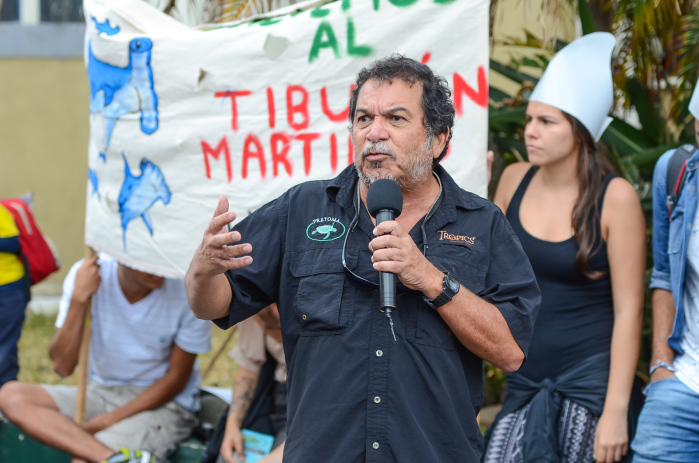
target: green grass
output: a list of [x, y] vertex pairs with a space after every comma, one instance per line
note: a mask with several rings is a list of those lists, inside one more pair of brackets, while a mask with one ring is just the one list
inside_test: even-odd
[[[20, 381], [32, 383], [75, 385], [77, 377], [75, 373], [69, 377], [62, 378], [52, 371], [48, 350], [49, 344], [55, 332], [55, 316], [49, 316], [28, 311], [19, 343], [19, 357], [20, 371], [18, 377]], [[231, 387], [235, 373], [238, 365], [228, 357], [227, 353], [235, 344], [238, 336], [234, 335], [224, 352], [220, 355], [211, 372], [205, 381], [203, 385], [221, 387]], [[220, 347], [228, 337], [230, 331], [223, 331], [214, 325], [212, 337], [212, 349], [209, 353], [198, 356], [201, 369], [203, 373]]]

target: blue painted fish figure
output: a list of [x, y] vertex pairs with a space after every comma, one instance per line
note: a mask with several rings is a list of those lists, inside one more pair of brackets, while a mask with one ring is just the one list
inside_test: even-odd
[[122, 153], [125, 165], [125, 178], [119, 196], [119, 212], [121, 213], [124, 249], [126, 252], [126, 230], [129, 222], [138, 217], [142, 218], [151, 235], [153, 235], [153, 229], [150, 217], [148, 215], [148, 210], [154, 205], [156, 201], [161, 200], [165, 206], [170, 202], [172, 194], [159, 167], [144, 157], [140, 163], [141, 176], [136, 177], [132, 174], [126, 158]]
[[96, 30], [100, 33], [104, 33], [110, 36], [115, 35], [120, 31], [120, 26], [112, 27], [110, 24], [108, 19], [101, 23], [97, 21], [97, 20], [94, 16], [90, 16], [95, 25]]
[[92, 188], [92, 195], [97, 194], [98, 199], [101, 200], [101, 196], [99, 192], [99, 181], [98, 177], [96, 173], [93, 169], [88, 169], [88, 175]]
[[116, 121], [123, 115], [133, 113], [140, 113], [141, 131], [146, 134], [153, 134], [158, 129], [158, 100], [154, 87], [152, 69], [150, 63], [153, 44], [149, 38], [137, 38], [130, 41], [129, 49], [129, 64], [124, 68], [117, 67], [99, 60], [93, 55], [91, 43], [88, 47], [88, 64], [87, 69], [90, 86], [91, 101], [90, 108], [91, 113], [101, 112], [106, 121], [104, 148], [108, 147]]

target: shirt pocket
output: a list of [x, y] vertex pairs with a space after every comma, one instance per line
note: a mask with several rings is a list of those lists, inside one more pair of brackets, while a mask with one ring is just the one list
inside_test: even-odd
[[294, 302], [294, 313], [302, 331], [301, 335], [312, 336], [344, 333], [351, 327], [352, 317], [352, 303], [348, 300], [351, 296], [350, 291], [344, 291], [345, 276], [342, 261], [341, 249], [337, 248], [327, 249], [322, 248], [297, 252], [292, 255], [290, 267], [291, 274], [298, 280], [298, 286]]
[[415, 344], [436, 347], [448, 350], [454, 350], [459, 346], [459, 341], [441, 317], [438, 312], [430, 307], [422, 301], [417, 306], [416, 321], [410, 324], [410, 331], [412, 335], [407, 339]]
[[447, 271], [466, 288], [475, 294], [479, 295], [485, 290], [485, 282], [486, 270], [477, 265], [478, 260], [478, 252], [472, 250], [469, 246], [455, 243], [448, 243], [430, 247], [427, 254], [429, 260], [439, 269], [443, 271]]
[[668, 234], [668, 254], [676, 254], [680, 251], [681, 243], [684, 239], [684, 227], [685, 217], [684, 210], [678, 205], [673, 211], [670, 222]]
[[[464, 250], [462, 246], [449, 244], [429, 248], [428, 258], [438, 269], [449, 272], [462, 286], [461, 291], [467, 290], [477, 294], [481, 293], [485, 286], [485, 271], [478, 268], [467, 262], [471, 255], [471, 249]], [[416, 304], [417, 308], [414, 321], [410, 326], [409, 339], [418, 344], [438, 347], [449, 350], [456, 350], [461, 344], [438, 312], [427, 305], [421, 298], [420, 304]]]

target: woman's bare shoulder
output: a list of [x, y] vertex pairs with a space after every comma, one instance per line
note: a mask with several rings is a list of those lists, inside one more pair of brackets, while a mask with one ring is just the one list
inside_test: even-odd
[[516, 188], [518, 186], [522, 179], [531, 168], [532, 164], [528, 162], [518, 162], [508, 165], [504, 170], [500, 179], [500, 183], [514, 184]]
[[602, 226], [612, 226], [624, 228], [631, 226], [645, 228], [645, 221], [638, 195], [633, 185], [625, 179], [620, 177], [615, 177], [609, 184], [605, 193], [602, 209]]
[[641, 205], [636, 191], [632, 184], [622, 177], [616, 177], [610, 181], [605, 194], [603, 208], [610, 207], [614, 209], [619, 208], [623, 208], [635, 205]]
[[514, 194], [517, 188], [531, 166], [531, 163], [527, 162], [520, 162], [511, 164], [505, 168], [499, 180], [493, 202], [505, 213]]

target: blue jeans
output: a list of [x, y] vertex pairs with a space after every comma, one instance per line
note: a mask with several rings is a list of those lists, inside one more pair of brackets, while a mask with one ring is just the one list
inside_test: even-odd
[[0, 293], [0, 387], [7, 382], [16, 379], [18, 373], [17, 344], [19, 340], [23, 323], [25, 316], [25, 308], [27, 303], [26, 290], [22, 281], [18, 284], [12, 283], [1, 288]]
[[633, 463], [641, 463], [659, 462], [694, 463], [699, 462], [699, 394], [690, 389], [675, 377], [650, 383], [645, 392], [647, 397], [639, 418], [636, 434], [631, 446], [635, 453]]

